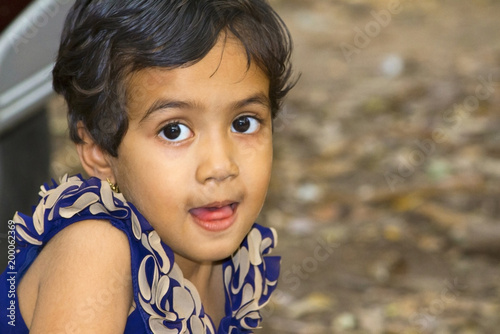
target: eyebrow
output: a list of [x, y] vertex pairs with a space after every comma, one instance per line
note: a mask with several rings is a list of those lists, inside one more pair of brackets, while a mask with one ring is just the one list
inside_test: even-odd
[[165, 99], [159, 99], [154, 102], [147, 110], [145, 114], [141, 119], [139, 123], [141, 123], [147, 119], [150, 115], [158, 111], [168, 109], [186, 109], [192, 107], [192, 103], [181, 101]]
[[[144, 121], [149, 117], [156, 112], [167, 109], [191, 109], [196, 106], [196, 103], [189, 101], [185, 101], [166, 99], [157, 100], [149, 107], [144, 115], [139, 122], [140, 124]], [[229, 106], [232, 110], [245, 108], [250, 105], [261, 105], [269, 109], [271, 108], [271, 105], [269, 97], [263, 93], [258, 93], [250, 97], [233, 103]]]
[[271, 104], [270, 100], [268, 96], [262, 93], [258, 93], [246, 99], [241, 100], [234, 103], [231, 106], [232, 109], [241, 109], [250, 105], [257, 104], [257, 105], [261, 105], [265, 107], [270, 109], [271, 108]]

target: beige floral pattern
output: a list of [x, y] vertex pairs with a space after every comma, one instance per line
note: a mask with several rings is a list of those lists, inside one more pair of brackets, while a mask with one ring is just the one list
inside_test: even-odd
[[[19, 251], [33, 247], [41, 247], [53, 236], [63, 228], [80, 220], [97, 218], [109, 220], [112, 224], [126, 232], [129, 236], [132, 258], [132, 267], [134, 291], [134, 301], [129, 316], [138, 311], [147, 327], [145, 332], [154, 334], [167, 333], [216, 333], [214, 326], [210, 318], [204, 311], [201, 299], [194, 285], [184, 277], [180, 269], [174, 261], [173, 251], [163, 243], [158, 235], [132, 204], [127, 202], [123, 195], [112, 192], [106, 182], [93, 178], [86, 180], [78, 176], [69, 177], [65, 175], [61, 179], [60, 185], [42, 186], [40, 193], [41, 200], [31, 217], [16, 213], [15, 220]], [[270, 295], [276, 286], [279, 272], [279, 257], [267, 256], [276, 245], [276, 231], [255, 224], [237, 251], [223, 264], [224, 283], [226, 290], [226, 308], [232, 311], [222, 320], [217, 333], [250, 333], [259, 325], [261, 318], [259, 311], [269, 300]]]

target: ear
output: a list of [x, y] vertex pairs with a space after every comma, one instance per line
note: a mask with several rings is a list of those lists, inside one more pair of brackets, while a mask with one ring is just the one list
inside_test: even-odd
[[77, 151], [83, 167], [89, 176], [97, 177], [103, 180], [109, 179], [112, 183], [116, 183], [116, 181], [111, 166], [110, 160], [111, 158], [108, 153], [103, 150], [94, 140], [89, 133], [81, 121], [77, 124], [78, 134], [82, 141], [81, 143], [77, 144]]

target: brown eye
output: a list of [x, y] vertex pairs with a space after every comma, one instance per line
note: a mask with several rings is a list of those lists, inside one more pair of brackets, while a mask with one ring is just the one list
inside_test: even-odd
[[185, 125], [178, 123], [172, 123], [168, 124], [160, 131], [159, 136], [168, 141], [174, 142], [178, 142], [186, 139], [192, 136], [192, 133], [190, 129]]
[[260, 125], [259, 121], [255, 118], [250, 116], [241, 116], [234, 120], [232, 124], [231, 129], [233, 132], [242, 133], [253, 133], [257, 131], [259, 129]]

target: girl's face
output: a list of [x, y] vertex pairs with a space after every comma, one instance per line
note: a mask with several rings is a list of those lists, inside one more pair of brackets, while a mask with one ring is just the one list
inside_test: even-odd
[[129, 128], [119, 148], [118, 158], [111, 160], [114, 175], [124, 196], [137, 207], [157, 232], [163, 241], [173, 249], [177, 260], [181, 259], [196, 263], [217, 261], [226, 258], [236, 250], [256, 219], [263, 205], [271, 173], [272, 157], [272, 124], [269, 97], [269, 79], [253, 62], [248, 70], [246, 53], [240, 43], [234, 38], [228, 38], [225, 43], [221, 40], [204, 59], [191, 66], [168, 70], [159, 68], [141, 70], [132, 75], [128, 84], [127, 104], [129, 109]]

